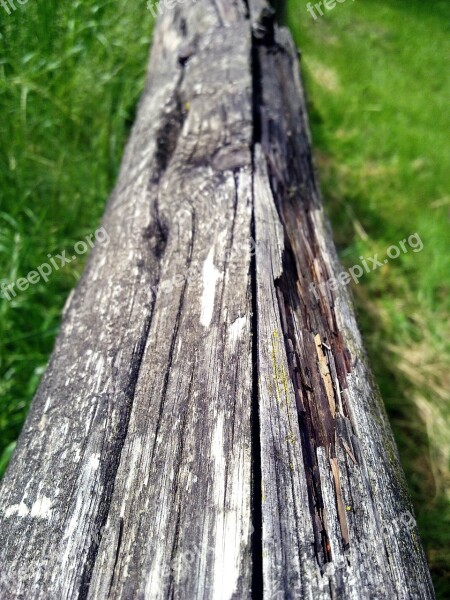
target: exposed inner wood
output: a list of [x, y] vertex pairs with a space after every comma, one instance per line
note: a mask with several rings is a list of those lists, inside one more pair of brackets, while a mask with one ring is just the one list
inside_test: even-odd
[[102, 222], [111, 240], [107, 247], [95, 247], [81, 281], [65, 308], [61, 330], [48, 368], [39, 388], [0, 493], [0, 596], [7, 598], [203, 598], [411, 598], [433, 598], [430, 577], [415, 525], [402, 517], [412, 511], [392, 434], [367, 362], [347, 289], [319, 285], [342, 272], [324, 214], [312, 161], [306, 107], [295, 48], [287, 31], [278, 27], [264, 0], [200, 0], [165, 11], [156, 26], [147, 83], [117, 181]]

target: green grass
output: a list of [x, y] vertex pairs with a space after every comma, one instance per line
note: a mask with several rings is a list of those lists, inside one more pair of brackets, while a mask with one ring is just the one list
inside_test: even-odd
[[410, 251], [377, 271], [364, 276], [354, 290], [360, 320], [374, 370], [389, 413], [412, 494], [421, 535], [425, 544], [438, 596], [449, 599], [450, 533], [449, 474], [450, 441], [449, 426], [448, 302], [449, 280], [450, 160], [448, 146], [449, 119], [448, 102], [450, 91], [445, 57], [450, 56], [450, 5], [447, 1], [401, 0], [346, 1], [315, 21], [306, 10], [306, 1], [290, 0], [288, 4], [288, 21], [301, 52], [315, 151], [327, 211], [331, 219], [342, 262], [348, 267], [360, 262], [359, 257], [384, 256], [387, 248], [417, 231], [425, 246], [418, 254]]
[[[83, 1], [66, 2], [31, 0], [10, 15], [0, 8], [0, 278], [12, 282], [46, 261], [47, 254], [71, 249], [75, 243], [96, 230], [108, 195], [114, 182], [139, 95], [142, 91], [152, 27], [152, 22], [144, 1], [131, 4], [125, 0], [89, 2]], [[12, 301], [0, 300], [0, 473], [5, 467], [53, 345], [65, 299], [79, 277], [84, 264], [81, 258], [52, 275], [48, 283], [32, 286]]]
[[[447, 106], [449, 87], [444, 57], [449, 55], [450, 4], [446, 1], [406, 0], [348, 0], [314, 22], [303, 0], [289, 0], [288, 20], [302, 53], [315, 149], [324, 195], [343, 264], [350, 266], [359, 262], [359, 256], [383, 255], [388, 247], [417, 231], [424, 243], [423, 252], [407, 254], [363, 278], [355, 290], [361, 324], [378, 381], [389, 412], [415, 504], [417, 517], [440, 599], [450, 597], [448, 573], [450, 540], [449, 473], [450, 440], [447, 426], [450, 410], [447, 394], [450, 370], [445, 363], [448, 284], [449, 167]], [[45, 261], [48, 253], [60, 253], [97, 229], [107, 196], [113, 185], [138, 97], [142, 90], [152, 23], [144, 1], [131, 4], [124, 0], [65, 2], [31, 0], [9, 16], [0, 8], [0, 279], [14, 281]], [[64, 301], [83, 269], [81, 258], [53, 275], [48, 283], [33, 286], [9, 303], [0, 299], [0, 474], [4, 470], [54, 342]]]

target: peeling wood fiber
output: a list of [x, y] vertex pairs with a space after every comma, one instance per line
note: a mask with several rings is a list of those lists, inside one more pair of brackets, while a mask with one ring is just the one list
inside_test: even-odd
[[111, 243], [94, 248], [83, 276], [65, 310], [60, 334], [0, 490], [0, 598], [67, 599], [120, 599], [355, 598], [434, 598], [429, 572], [414, 522], [403, 517], [413, 513], [392, 434], [370, 371], [347, 290], [319, 285], [341, 272], [320, 197], [312, 160], [306, 109], [295, 47], [287, 31], [277, 26], [264, 0], [197, 0], [165, 11], [156, 26], [146, 85], [115, 188], [102, 221]]

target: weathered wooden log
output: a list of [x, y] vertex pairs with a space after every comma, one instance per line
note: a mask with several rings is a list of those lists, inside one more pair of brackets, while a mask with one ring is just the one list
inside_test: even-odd
[[343, 275], [324, 214], [312, 162], [306, 110], [295, 48], [287, 31], [277, 27], [263, 0], [200, 0], [165, 10], [156, 27], [147, 83], [118, 179], [102, 221], [111, 243], [94, 248], [80, 283], [66, 305], [60, 334], [0, 491], [0, 598], [50, 599], [213, 598], [434, 598], [434, 594], [391, 430], [369, 369], [346, 286], [322, 284]]

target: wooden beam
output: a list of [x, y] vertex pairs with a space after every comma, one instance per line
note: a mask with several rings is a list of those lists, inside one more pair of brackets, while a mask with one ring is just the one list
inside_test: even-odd
[[59, 337], [0, 490], [0, 596], [7, 598], [156, 598], [364, 598], [433, 598], [433, 592], [392, 434], [366, 359], [347, 289], [320, 285], [341, 272], [322, 204], [312, 163], [306, 109], [295, 48], [287, 31], [278, 28], [264, 1], [200, 0], [165, 10], [155, 30], [147, 83], [117, 181], [102, 222], [110, 244], [94, 248], [81, 281], [67, 302]]

